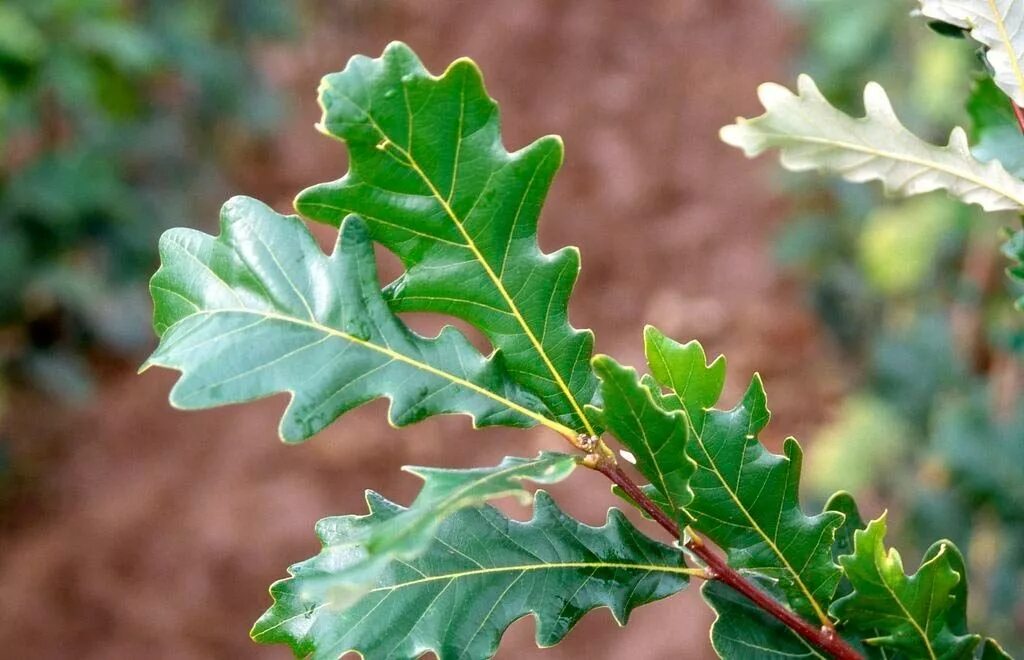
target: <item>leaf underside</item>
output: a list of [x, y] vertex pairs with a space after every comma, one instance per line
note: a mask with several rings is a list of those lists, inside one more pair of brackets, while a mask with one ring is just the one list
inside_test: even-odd
[[986, 57], [994, 73], [994, 80], [1001, 90], [1019, 105], [1024, 105], [1024, 6], [1017, 0], [920, 0], [920, 10], [923, 15], [970, 31], [970, 36], [987, 48]]
[[555, 419], [574, 430], [595, 434], [582, 409], [592, 399], [597, 385], [588, 365], [594, 337], [569, 325], [567, 302], [580, 270], [578, 250], [567, 247], [549, 255], [541, 252], [536, 241], [537, 219], [551, 181], [564, 156], [559, 138], [547, 136], [512, 154], [501, 143], [498, 106], [486, 93], [477, 65], [464, 58], [453, 63], [441, 77], [431, 76], [408, 46], [396, 43], [389, 46], [378, 60], [356, 55], [342, 72], [325, 76], [320, 89], [321, 131], [347, 143], [351, 170], [340, 180], [311, 187], [297, 196], [296, 209], [311, 219], [337, 225], [349, 214], [357, 214], [367, 222], [371, 236], [399, 257], [406, 271], [385, 290], [393, 311], [435, 312], [463, 319], [478, 328], [504, 356], [512, 379], [539, 395]]
[[544, 491], [537, 492], [533, 519], [525, 523], [511, 520], [491, 507], [464, 509], [449, 518], [435, 531], [434, 542], [424, 555], [409, 561], [397, 560], [388, 565], [372, 590], [346, 609], [338, 610], [306, 597], [303, 584], [357, 561], [366, 550], [348, 541], [365, 535], [367, 528], [386, 523], [404, 510], [373, 493], [368, 494], [369, 515], [326, 519], [317, 526], [325, 550], [318, 556], [290, 567], [291, 577], [272, 586], [275, 605], [258, 621], [251, 634], [260, 643], [289, 643], [297, 656], [333, 660], [348, 651], [357, 651], [369, 660], [388, 658], [415, 658], [431, 650], [443, 659], [493, 657], [502, 634], [513, 621], [532, 613], [536, 620], [538, 645], [545, 647], [558, 643], [588, 610], [607, 606], [621, 625], [634, 607], [675, 594], [688, 583], [681, 552], [642, 536], [617, 509], [610, 509], [606, 525], [596, 528], [581, 524], [560, 511]]
[[826, 100], [809, 76], [800, 75], [797, 94], [777, 84], [767, 82], [759, 87], [758, 94], [766, 113], [754, 119], [741, 119], [721, 130], [721, 137], [726, 143], [740, 148], [751, 158], [771, 148], [779, 148], [781, 165], [793, 171], [817, 170], [836, 173], [853, 182], [881, 181], [888, 192], [908, 196], [943, 189], [964, 202], [977, 204], [987, 211], [1024, 209], [1024, 183], [1010, 175], [998, 161], [983, 163], [972, 156], [965, 131], [958, 127], [953, 130], [946, 146], [932, 145], [915, 136], [900, 123], [884, 90], [877, 83], [869, 83], [864, 90], [865, 118], [854, 118], [836, 109]]
[[314, 434], [349, 409], [379, 397], [390, 398], [389, 421], [399, 427], [442, 412], [470, 414], [476, 426], [501, 425], [527, 427], [543, 420], [541, 402], [514, 383], [499, 353], [486, 360], [458, 330], [448, 327], [432, 340], [414, 334], [390, 311], [380, 292], [372, 246], [363, 223], [354, 217], [342, 226], [334, 253], [325, 256], [298, 217], [279, 215], [256, 200], [238, 197], [223, 206], [219, 238], [186, 228], [168, 231], [161, 240], [161, 267], [151, 282], [157, 330], [162, 333], [160, 345], [147, 362], [183, 372], [171, 393], [171, 403], [182, 408], [202, 408], [257, 399], [285, 391], [292, 396], [279, 428], [285, 441], [300, 441]]

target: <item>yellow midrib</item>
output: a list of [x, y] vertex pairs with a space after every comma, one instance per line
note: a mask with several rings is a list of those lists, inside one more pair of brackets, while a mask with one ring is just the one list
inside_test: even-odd
[[501, 280], [491, 267], [464, 226], [447, 201], [408, 151], [392, 142], [390, 144], [404, 155], [409, 165], [430, 189], [432, 195], [455, 225], [468, 246], [485, 271], [508, 306], [510, 311], [521, 327], [545, 365], [554, 378], [556, 383], [580, 420], [589, 435], [596, 436], [595, 432], [587, 417], [573, 394], [556, 368], [551, 361], [544, 348], [533, 332]]
[[752, 529], [760, 536], [782, 563], [785, 570], [791, 574], [795, 582], [808, 600], [822, 624], [831, 627], [833, 623], [823, 610], [806, 585], [799, 574], [793, 567], [775, 543], [750, 514], [728, 483], [712, 458], [705, 445], [701, 434], [697, 432], [692, 423], [687, 421], [703, 452], [708, 461], [709, 469], [718, 479], [727, 493], [738, 509], [748, 521]]
[[337, 337], [394, 359], [473, 391], [497, 402], [559, 433], [568, 439], [575, 440], [576, 431], [476, 384], [390, 349], [359, 338], [355, 336], [316, 322], [278, 313], [248, 308], [221, 308], [213, 310], [207, 310], [191, 314], [185, 319], [200, 315], [211, 315], [221, 313], [236, 313], [253, 315], [303, 326]]
[[[787, 133], [777, 133], [758, 129], [764, 135], [782, 140], [789, 141], [803, 142], [828, 146], [863, 153], [877, 157], [916, 165], [930, 169], [937, 170], [989, 190], [1015, 202], [1019, 206], [1024, 207], [1024, 196], [1020, 196], [993, 185], [984, 179], [975, 176], [970, 173], [948, 167], [937, 162], [848, 142], [837, 140]], [[927, 145], [937, 149], [935, 145]]]
[[[1007, 31], [1004, 19], [998, 8], [994, 0], [987, 0], [988, 4], [1001, 39], [1007, 51], [1018, 87], [1018, 93], [1024, 93], [1024, 73], [1021, 69], [1017, 54]], [[1011, 98], [1012, 103], [1017, 101]]]
[[[393, 141], [367, 110], [338, 88], [331, 85], [332, 91], [343, 97], [354, 107], [358, 109], [383, 140], [380, 148], [386, 152], [388, 147], [393, 148], [405, 158], [406, 163], [421, 179], [429, 189], [431, 194], [454, 224], [465, 241], [467, 246], [481, 265], [508, 306], [510, 311], [526, 335], [562, 393], [583, 425], [588, 435], [596, 436], [595, 431], [579, 403], [550, 359], [544, 348], [531, 329], [501, 280], [484, 257], [445, 197], [426, 174], [411, 153], [411, 141], [407, 149]], [[412, 122], [412, 114], [407, 107], [409, 122]], [[454, 178], [452, 184], [452, 194], [454, 194]], [[461, 148], [461, 134], [458, 143]], [[411, 123], [409, 139], [411, 139]]]
[[[392, 592], [405, 588], [438, 581], [449, 580], [506, 572], [518, 572], [522, 573], [539, 570], [572, 570], [592, 568], [596, 571], [602, 569], [623, 569], [653, 573], [658, 572], [677, 575], [704, 576], [704, 569], [647, 564], [637, 564], [621, 562], [559, 562], [557, 563], [518, 565], [475, 569], [425, 577], [385, 587], [377, 587], [366, 592], [367, 594], [385, 591]], [[255, 639], [300, 617], [307, 617], [325, 607], [329, 607], [332, 603], [326, 602], [317, 606], [310, 611], [301, 613], [283, 620], [254, 636]]]
[[903, 613], [908, 622], [913, 626], [915, 630], [921, 638], [929, 654], [930, 660], [936, 660], [936, 656], [926, 632], [913, 617], [876, 567], [876, 572], [878, 572], [880, 581]]

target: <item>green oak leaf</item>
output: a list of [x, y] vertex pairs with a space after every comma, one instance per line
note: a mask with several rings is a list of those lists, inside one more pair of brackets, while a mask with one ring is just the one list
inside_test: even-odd
[[995, 160], [1001, 163], [1006, 170], [1018, 177], [1024, 176], [1024, 138], [1008, 99], [988, 76], [975, 82], [966, 105], [971, 121], [971, 134], [974, 144], [972, 151], [976, 158], [984, 162]]
[[357, 214], [367, 222], [372, 237], [399, 257], [407, 271], [385, 289], [394, 311], [434, 312], [458, 317], [477, 327], [504, 354], [510, 375], [522, 386], [539, 395], [556, 419], [575, 430], [597, 435], [582, 409], [593, 397], [597, 384], [588, 365], [593, 343], [592, 332], [575, 330], [568, 322], [567, 302], [578, 275], [580, 262], [577, 248], [564, 248], [548, 255], [539, 250], [536, 233], [539, 212], [554, 175], [563, 160], [563, 146], [559, 137], [544, 137], [518, 152], [508, 153], [501, 141], [498, 106], [486, 93], [479, 68], [467, 58], [454, 62], [440, 78], [431, 75], [407, 46], [393, 42], [378, 59], [354, 56], [343, 71], [323, 78], [319, 98], [324, 113], [318, 129], [347, 143], [351, 170], [338, 181], [313, 186], [297, 196], [296, 210], [312, 219], [337, 226], [348, 214]]
[[635, 459], [637, 469], [646, 477], [657, 492], [655, 499], [670, 514], [679, 516], [692, 498], [689, 481], [695, 469], [695, 463], [686, 453], [688, 430], [686, 419], [681, 411], [666, 412], [655, 400], [653, 392], [640, 382], [634, 369], [622, 366], [608, 356], [600, 355], [593, 358], [592, 365], [600, 381], [600, 392], [604, 409], [590, 411], [629, 451]]
[[[852, 496], [847, 491], [838, 491], [829, 499], [824, 508], [825, 512], [834, 512], [841, 513], [844, 517], [842, 525], [837, 529], [832, 547], [832, 560], [837, 563], [840, 556], [852, 554], [854, 550], [854, 535], [856, 531], [863, 529], [866, 525]], [[852, 586], [844, 576], [840, 582], [836, 592], [836, 597], [846, 595], [852, 591]]]
[[347, 557], [353, 545], [365, 549], [365, 556], [326, 576], [318, 585], [312, 580], [306, 580], [306, 588], [322, 601], [331, 600], [336, 608], [365, 594], [389, 563], [399, 560], [411, 560], [422, 554], [433, 543], [436, 530], [445, 519], [462, 509], [482, 505], [493, 499], [514, 495], [524, 505], [533, 497], [522, 485], [527, 480], [540, 484], [553, 484], [567, 478], [577, 465], [577, 457], [559, 453], [543, 452], [533, 459], [506, 457], [498, 466], [467, 469], [447, 469], [407, 466], [405, 470], [423, 479], [424, 483], [420, 493], [407, 509], [387, 520], [366, 529], [363, 535], [350, 537], [345, 546], [326, 548], [322, 556], [335, 552]]
[[[828, 656], [811, 646], [797, 634], [743, 596], [718, 581], [707, 581], [701, 589], [702, 596], [717, 615], [711, 629], [712, 646], [720, 658], [731, 658], [749, 660], [790, 660], [794, 658], [819, 658], [827, 660]], [[754, 580], [761, 589], [781, 600], [783, 597], [767, 580]]]
[[349, 541], [364, 536], [367, 530], [401, 515], [404, 509], [371, 492], [367, 498], [370, 513], [365, 516], [346, 516], [321, 520], [316, 529], [325, 550], [339, 545], [343, 550], [320, 555], [290, 567], [291, 578], [276, 583], [271, 590], [275, 603], [254, 625], [251, 637], [262, 643], [287, 643], [299, 657], [332, 660], [352, 650], [369, 660], [384, 658], [414, 658], [431, 651], [442, 657], [488, 658], [494, 655], [503, 632], [513, 621], [532, 613], [537, 625], [536, 641], [541, 648], [557, 644], [589, 609], [608, 607], [619, 624], [624, 624], [633, 608], [674, 594], [686, 586], [691, 569], [685, 567], [682, 552], [642, 536], [617, 509], [610, 510], [605, 526], [595, 528], [579, 523], [562, 512], [544, 491], [536, 493], [533, 518], [525, 523], [511, 520], [490, 506], [459, 510], [436, 529], [432, 546], [416, 560], [391, 562], [368, 594], [343, 610], [303, 597], [303, 583], [343, 569], [363, 556], [367, 550]]
[[786, 439], [783, 456], [769, 453], [756, 438], [770, 418], [762, 381], [756, 374], [741, 402], [731, 410], [710, 409], [712, 395], [718, 396], [724, 383], [725, 361], [705, 364], [704, 350], [696, 343], [678, 344], [653, 329], [648, 332], [645, 349], [655, 380], [670, 391], [660, 399], [665, 407], [691, 411], [698, 423], [692, 424], [686, 450], [698, 467], [689, 482], [695, 496], [685, 510], [694, 519], [692, 526], [727, 551], [729, 563], [736, 568], [754, 571], [777, 580], [791, 607], [803, 615], [830, 623], [826, 611], [842, 574], [831, 558], [831, 545], [844, 516], [832, 511], [809, 517], [800, 509], [798, 493], [802, 453], [795, 439]]
[[895, 549], [885, 550], [884, 541], [886, 523], [884, 516], [869, 523], [865, 529], [855, 532], [855, 549], [853, 554], [842, 556], [839, 561], [855, 591], [833, 602], [831, 611], [839, 620], [844, 629], [872, 634], [864, 643], [897, 652], [897, 657], [914, 658], [928, 658], [935, 660], [969, 657], [980, 641], [979, 636], [959, 634], [965, 627], [963, 607], [966, 599], [965, 587], [960, 587], [962, 562], [951, 543], [944, 541], [932, 547], [916, 574], [909, 576], [905, 574], [900, 556]]
[[981, 651], [979, 656], [980, 660], [1012, 660], [1012, 658], [1000, 645], [997, 641], [991, 638], [986, 638], [982, 646]]
[[693, 428], [702, 430], [707, 411], [719, 401], [725, 381], [726, 362], [724, 356], [719, 356], [709, 364], [702, 346], [694, 340], [682, 346], [652, 326], [646, 326], [644, 333], [644, 338], [646, 358], [652, 375], [647, 384], [654, 392], [660, 392], [662, 383], [668, 388], [670, 400], [668, 407], [685, 409]]
[[512, 381], [499, 352], [485, 360], [460, 332], [448, 326], [436, 338], [426, 339], [413, 333], [391, 312], [380, 293], [373, 250], [364, 224], [354, 217], [343, 223], [333, 255], [325, 255], [297, 216], [281, 216], [254, 199], [236, 197], [223, 206], [220, 237], [188, 229], [172, 229], [161, 238], [161, 267], [151, 281], [155, 326], [162, 341], [144, 367], [159, 365], [183, 372], [169, 395], [175, 407], [194, 409], [252, 400], [286, 391], [292, 397], [280, 425], [281, 438], [290, 442], [305, 440], [351, 408], [380, 397], [390, 398], [389, 421], [399, 427], [438, 413], [470, 414], [476, 426], [554, 424], [541, 414], [543, 404]]
[[1020, 295], [1021, 288], [1024, 283], [1024, 230], [1018, 228], [1010, 233], [1008, 237], [1001, 247], [1001, 251], [1013, 263], [1005, 269], [1009, 277], [1016, 283], [1018, 296], [1013, 303], [1018, 310], [1024, 310], [1024, 295]]

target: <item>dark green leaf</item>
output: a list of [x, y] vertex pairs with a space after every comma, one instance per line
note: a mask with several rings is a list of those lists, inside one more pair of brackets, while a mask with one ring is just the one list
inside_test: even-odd
[[950, 542], [941, 542], [932, 548], [916, 574], [908, 577], [905, 573], [900, 556], [895, 549], [885, 550], [884, 543], [886, 524], [884, 515], [855, 533], [855, 553], [841, 557], [840, 562], [854, 589], [852, 593], [836, 601], [830, 610], [846, 629], [872, 635], [865, 642], [871, 645], [897, 651], [905, 658], [930, 658], [934, 660], [968, 657], [980, 640], [977, 636], [958, 634], [964, 623], [962, 607], [966, 598], [966, 591], [960, 586], [961, 578], [953, 564], [963, 565]]
[[980, 655], [980, 660], [1012, 660], [1011, 656], [1001, 647], [997, 641], [991, 638], [985, 638]]
[[[789, 660], [793, 658], [828, 658], [809, 644], [797, 634], [735, 591], [718, 581], [708, 581], [701, 589], [702, 596], [717, 614], [711, 630], [711, 639], [714, 649], [721, 658], [752, 660]], [[758, 580], [758, 586], [779, 598], [783, 595], [774, 592], [768, 582]]]
[[597, 384], [589, 367], [593, 334], [576, 330], [568, 323], [567, 302], [579, 272], [579, 253], [574, 247], [544, 255], [536, 241], [537, 218], [552, 179], [563, 159], [563, 146], [558, 137], [546, 137], [513, 154], [502, 146], [497, 105], [485, 92], [480, 72], [471, 60], [459, 59], [439, 78], [431, 76], [408, 46], [394, 42], [379, 59], [354, 56], [343, 71], [323, 78], [319, 98], [324, 111], [320, 130], [347, 143], [351, 170], [338, 181], [315, 186], [298, 195], [296, 209], [313, 219], [337, 225], [349, 214], [359, 214], [368, 224], [371, 236], [400, 257], [407, 271], [386, 289], [394, 311], [427, 311], [456, 316], [476, 326], [504, 354], [514, 380], [539, 395], [557, 420], [569, 427], [596, 435], [582, 408], [592, 399]]
[[[851, 495], [843, 490], [834, 494], [828, 501], [824, 509], [827, 512], [836, 512], [844, 515], [843, 524], [837, 529], [832, 548], [832, 560], [838, 564], [838, 556], [852, 554], [854, 550], [854, 533], [858, 530], [864, 529], [865, 525], [855, 501]], [[840, 582], [836, 595], [841, 596], [852, 591], [852, 587], [844, 577]]]
[[661, 497], [657, 498], [670, 514], [678, 516], [693, 497], [688, 483], [696, 465], [685, 453], [688, 434], [685, 416], [681, 411], [667, 412], [656, 403], [650, 390], [640, 383], [635, 369], [622, 366], [608, 356], [601, 355], [594, 358], [593, 367], [599, 379], [603, 410], [592, 410], [592, 417], [600, 419], [603, 424], [635, 457], [637, 469], [650, 481]]
[[686, 450], [699, 467], [689, 482], [695, 495], [685, 511], [694, 519], [693, 527], [726, 550], [730, 565], [777, 579], [792, 608], [803, 615], [817, 617], [823, 624], [829, 620], [825, 612], [838, 583], [841, 573], [830, 557], [833, 538], [844, 517], [833, 511], [807, 517], [799, 507], [798, 490], [802, 453], [794, 438], [787, 439], [784, 446], [785, 456], [772, 455], [758, 441], [757, 436], [770, 418], [760, 377], [755, 375], [741, 403], [727, 412], [710, 408], [712, 395], [717, 396], [723, 386], [725, 365], [721, 358], [708, 367], [700, 344], [677, 344], [652, 329], [647, 335], [646, 352], [655, 379], [670, 392], [662, 398], [663, 404], [690, 411], [700, 425], [694, 424]]
[[333, 660], [351, 650], [370, 660], [381, 658], [414, 658], [431, 651], [442, 657], [486, 658], [492, 656], [505, 629], [515, 620], [532, 613], [537, 621], [537, 644], [544, 647], [558, 643], [587, 611], [605, 605], [620, 623], [625, 623], [632, 608], [676, 593], [688, 583], [682, 552], [644, 537], [614, 508], [603, 527], [593, 528], [577, 522], [559, 510], [546, 493], [537, 492], [534, 517], [525, 524], [509, 519], [491, 507], [460, 510], [437, 529], [430, 549], [416, 560], [391, 562], [371, 591], [346, 609], [336, 609], [304, 594], [306, 581], [320, 579], [360, 559], [367, 550], [350, 540], [366, 536], [366, 530], [399, 516], [404, 510], [373, 493], [368, 494], [369, 515], [324, 519], [316, 529], [325, 549], [320, 555], [290, 568], [291, 578], [277, 583], [270, 589], [276, 604], [253, 626], [252, 637], [262, 643], [289, 643], [297, 656]]
[[442, 412], [471, 414], [476, 425], [529, 426], [538, 422], [553, 425], [539, 413], [544, 406], [510, 379], [499, 353], [485, 360], [456, 329], [446, 328], [433, 340], [412, 333], [389, 309], [380, 293], [372, 247], [362, 222], [353, 218], [343, 224], [334, 253], [326, 256], [297, 217], [280, 215], [250, 198], [234, 198], [223, 207], [219, 238], [188, 229], [169, 230], [161, 241], [162, 266], [152, 280], [156, 328], [162, 335], [160, 344], [147, 363], [180, 370], [183, 374], [171, 392], [171, 403], [182, 408], [201, 408], [246, 401], [285, 391], [292, 396], [279, 430], [283, 439], [293, 442], [308, 438], [348, 410], [378, 397], [390, 398], [389, 422], [402, 426]]
[[649, 384], [657, 393], [662, 385], [668, 388], [669, 407], [673, 409], [685, 409], [692, 426], [698, 431], [702, 430], [707, 411], [719, 401], [725, 381], [726, 363], [724, 356], [719, 356], [709, 364], [702, 346], [695, 340], [682, 345], [667, 337], [652, 326], [646, 326], [644, 335], [646, 357], [653, 379]]
[[[525, 479], [540, 484], [553, 484], [567, 478], [577, 465], [577, 457], [545, 451], [533, 459], [507, 457], [496, 467], [465, 469], [443, 469], [411, 466], [404, 469], [424, 479], [423, 488], [410, 507], [386, 521], [366, 528], [364, 536], [348, 538], [347, 546], [357, 545], [365, 549], [365, 556], [333, 572], [316, 586], [316, 597], [332, 600], [336, 607], [339, 602], [349, 602], [365, 593], [389, 563], [399, 560], [413, 560], [428, 549], [440, 524], [450, 516], [465, 508], [479, 506], [491, 500], [507, 496], [515, 496], [525, 505], [532, 497], [522, 484]], [[306, 582], [307, 589], [312, 589], [315, 581]]]

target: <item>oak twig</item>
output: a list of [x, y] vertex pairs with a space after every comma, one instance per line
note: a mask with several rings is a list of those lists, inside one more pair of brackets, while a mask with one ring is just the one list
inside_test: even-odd
[[[761, 609], [778, 620], [816, 648], [839, 660], [863, 660], [861, 655], [839, 636], [832, 626], [816, 627], [761, 590], [753, 583], [733, 568], [729, 567], [723, 557], [696, 536], [685, 543], [686, 548], [706, 564], [707, 578], [719, 580], [744, 596]], [[619, 466], [604, 460], [588, 461], [588, 466], [600, 472], [620, 488], [656, 522], [677, 539], [682, 539], [682, 531], [677, 523], [644, 494], [642, 490]]]

